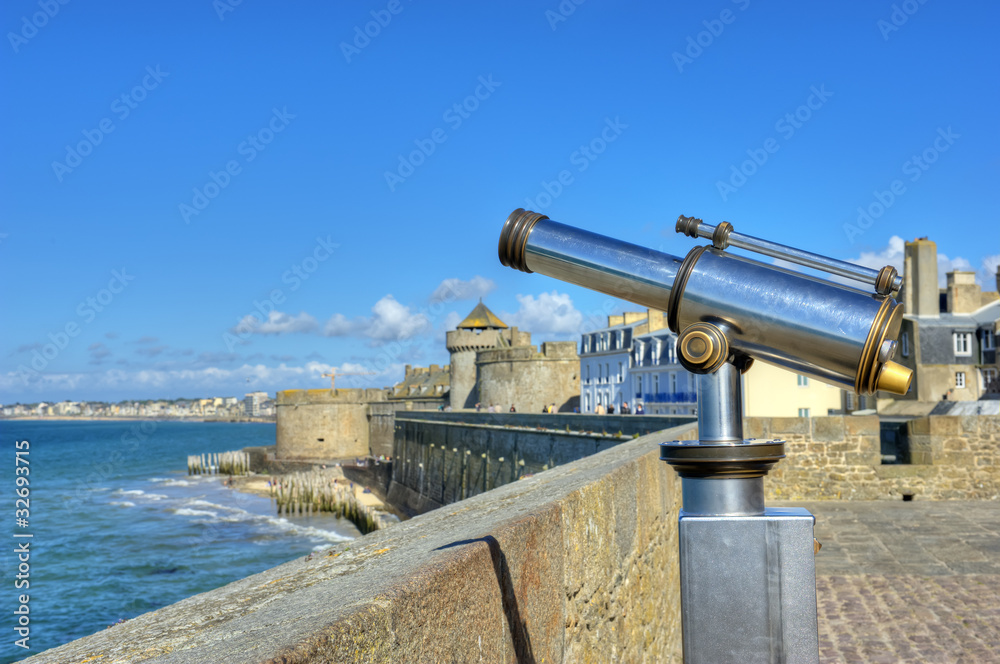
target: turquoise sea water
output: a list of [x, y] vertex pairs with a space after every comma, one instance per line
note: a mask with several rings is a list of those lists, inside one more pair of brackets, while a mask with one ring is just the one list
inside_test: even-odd
[[[241, 449], [246, 446], [274, 444], [274, 424], [96, 421], [0, 421], [0, 518], [5, 520], [0, 536], [6, 540], [0, 552], [0, 662], [7, 664], [105, 628], [119, 620], [134, 617], [359, 535], [353, 524], [327, 515], [278, 519], [270, 499], [238, 493], [224, 487], [218, 476], [187, 477], [186, 455]], [[16, 525], [15, 442], [19, 440], [29, 440], [30, 515], [27, 528]], [[18, 596], [29, 594], [30, 651], [16, 646]], [[19, 562], [15, 547], [30, 541], [30, 588], [16, 589]], [[33, 535], [29, 538], [14, 538], [15, 533]]]

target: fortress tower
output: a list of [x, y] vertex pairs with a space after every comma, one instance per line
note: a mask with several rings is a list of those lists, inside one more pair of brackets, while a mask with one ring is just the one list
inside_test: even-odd
[[476, 355], [480, 351], [526, 345], [530, 345], [530, 333], [519, 332], [516, 327], [510, 328], [494, 314], [480, 301], [465, 319], [452, 331], [446, 333], [446, 346], [451, 358], [450, 391], [450, 405], [453, 409], [472, 408], [479, 399], [476, 388], [477, 378]]

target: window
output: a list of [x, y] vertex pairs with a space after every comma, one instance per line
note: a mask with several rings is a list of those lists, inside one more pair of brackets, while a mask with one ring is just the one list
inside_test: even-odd
[[[991, 391], [991, 384], [997, 380], [998, 373], [997, 369], [990, 368], [986, 369], [983, 369], [983, 381], [984, 387], [986, 391]], [[995, 387], [992, 391], [996, 391]]]
[[654, 382], [654, 386], [653, 391], [655, 393], [659, 393], [659, 374], [654, 374], [653, 378]]
[[605, 363], [605, 377], [608, 382], [611, 382], [610, 365], [609, 363]]
[[966, 374], [963, 370], [955, 373], [955, 386], [960, 389], [966, 387]]
[[640, 394], [642, 393], [642, 376], [640, 375], [638, 376], [637, 377], [637, 393]]
[[808, 386], [809, 382], [808, 377], [801, 375], [797, 375], [797, 386], [802, 387]]
[[623, 382], [624, 378], [623, 362], [619, 362], [618, 373], [618, 381], [619, 383]]
[[676, 394], [677, 390], [677, 373], [670, 373], [671, 381], [671, 392]]
[[590, 394], [585, 392], [584, 397], [584, 412], [590, 412]]
[[908, 332], [903, 332], [900, 339], [901, 353], [903, 357], [909, 357], [910, 352], [909, 347], [909, 336]]
[[995, 335], [993, 331], [988, 329], [983, 329], [982, 346], [982, 350], [995, 350]]
[[971, 356], [971, 340], [972, 334], [969, 332], [953, 332], [953, 338], [954, 352], [956, 356]]
[[589, 383], [590, 381], [590, 364], [586, 365], [586, 375], [585, 382]]
[[803, 418], [809, 418], [810, 416], [810, 409], [808, 408], [799, 408], [798, 411], [798, 417]]

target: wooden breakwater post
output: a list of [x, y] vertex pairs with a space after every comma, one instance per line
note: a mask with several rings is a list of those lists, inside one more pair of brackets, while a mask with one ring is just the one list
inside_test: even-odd
[[307, 472], [298, 472], [284, 476], [272, 486], [271, 493], [276, 502], [278, 514], [291, 515], [319, 512], [328, 512], [351, 521], [363, 535], [384, 527], [381, 517], [377, 512], [357, 499], [349, 481], [314, 470]]
[[188, 455], [187, 462], [189, 475], [215, 474], [237, 476], [250, 475], [250, 454], [242, 451], [230, 451], [228, 452], [203, 454], [199, 455]]

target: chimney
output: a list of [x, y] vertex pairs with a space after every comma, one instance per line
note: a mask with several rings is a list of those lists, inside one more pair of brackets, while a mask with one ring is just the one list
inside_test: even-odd
[[905, 244], [904, 273], [905, 283], [903, 296], [905, 313], [918, 316], [930, 316], [937, 317], [940, 313], [940, 299], [939, 294], [936, 243], [925, 238], [921, 238]]
[[663, 311], [652, 309], [647, 309], [648, 327], [648, 332], [653, 332], [667, 327]]
[[969, 313], [979, 308], [981, 304], [981, 289], [975, 282], [975, 272], [953, 271], [946, 274], [947, 284], [947, 313]]
[[624, 315], [608, 315], [608, 327], [613, 327], [623, 325], [625, 321]]
[[405, 364], [404, 375], [404, 380], [410, 377], [412, 366], [408, 364], [406, 366]]

